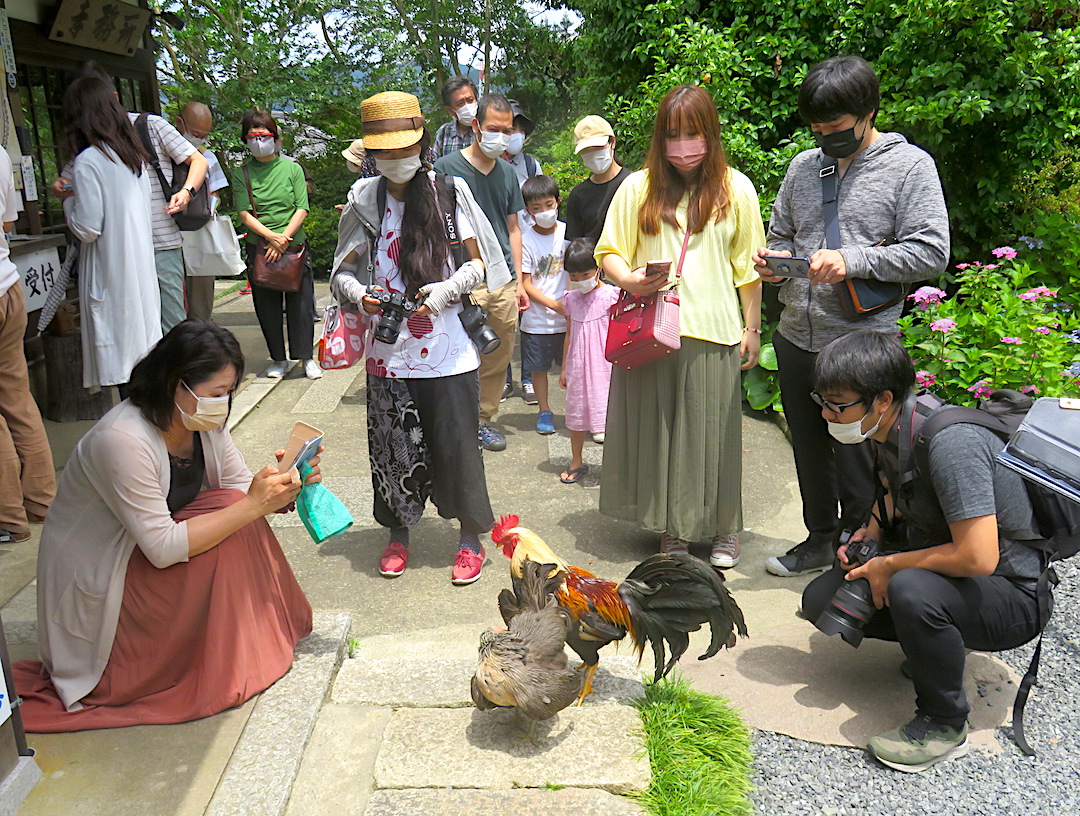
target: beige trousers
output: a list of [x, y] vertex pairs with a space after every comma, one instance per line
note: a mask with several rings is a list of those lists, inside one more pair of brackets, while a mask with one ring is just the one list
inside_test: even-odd
[[199, 319], [207, 321], [211, 320], [215, 288], [215, 276], [186, 276], [186, 295], [187, 315], [188, 319]]
[[482, 355], [479, 371], [480, 397], [480, 423], [488, 423], [496, 415], [506, 380], [506, 368], [512, 357], [517, 326], [516, 281], [512, 280], [494, 292], [489, 292], [483, 284], [472, 293], [472, 301], [488, 312], [488, 323], [501, 340], [499, 347], [490, 354]]

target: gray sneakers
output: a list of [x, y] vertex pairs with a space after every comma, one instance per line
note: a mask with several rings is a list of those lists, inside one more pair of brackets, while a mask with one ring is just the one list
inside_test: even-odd
[[836, 547], [834, 537], [811, 533], [806, 540], [792, 548], [783, 556], [768, 558], [765, 563], [766, 569], [774, 575], [786, 577], [806, 574], [830, 569], [833, 565]]
[[968, 727], [966, 722], [958, 729], [941, 724], [923, 714], [917, 714], [913, 720], [900, 728], [872, 738], [868, 744], [869, 750], [880, 762], [894, 769], [910, 773], [920, 772], [943, 760], [961, 757], [967, 754], [969, 747], [967, 740]]

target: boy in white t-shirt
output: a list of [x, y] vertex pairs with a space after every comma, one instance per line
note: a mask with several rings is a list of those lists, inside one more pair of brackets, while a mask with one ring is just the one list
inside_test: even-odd
[[539, 175], [527, 179], [521, 189], [527, 210], [533, 218], [532, 225], [522, 229], [522, 261], [523, 285], [530, 298], [530, 307], [522, 314], [520, 325], [522, 370], [533, 374], [532, 381], [538, 405], [537, 431], [541, 434], [552, 434], [555, 430], [553, 414], [550, 409], [547, 373], [553, 362], [560, 360], [567, 326], [561, 300], [568, 287], [568, 276], [563, 267], [565, 224], [558, 220], [559, 192], [557, 183], [549, 176]]

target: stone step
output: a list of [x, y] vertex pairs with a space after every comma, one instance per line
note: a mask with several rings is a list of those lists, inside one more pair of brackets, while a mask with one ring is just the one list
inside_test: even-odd
[[500, 791], [464, 790], [381, 790], [375, 792], [365, 812], [365, 816], [476, 816], [480, 814], [497, 814], [501, 816], [566, 816], [573, 813], [582, 816], [641, 816], [645, 811], [631, 800], [600, 790], [567, 788], [558, 790], [522, 790]]
[[[332, 691], [333, 702], [341, 704], [422, 708], [460, 708], [473, 706], [470, 691], [470, 682], [477, 665], [477, 658], [431, 658], [410, 657], [373, 659], [365, 657], [362, 646], [354, 658], [343, 662]], [[644, 695], [636, 659], [628, 657], [601, 658], [593, 684], [594, 691], [587, 699], [585, 706], [607, 703], [625, 704]], [[580, 662], [576, 656], [571, 656], [571, 666]]]
[[351, 616], [346, 613], [315, 613], [312, 633], [297, 645], [293, 665], [286, 675], [260, 695], [206, 811], [207, 816], [280, 816], [284, 814], [304, 753], [337, 667], [343, 656], [345, 643], [351, 624]]
[[474, 709], [395, 709], [385, 730], [375, 769], [375, 789], [455, 788], [504, 789], [548, 787], [554, 785], [578, 788], [600, 788], [615, 794], [645, 790], [652, 775], [640, 736], [641, 725], [636, 709], [619, 705], [597, 705], [567, 708], [556, 717], [538, 723], [534, 732], [535, 745], [523, 739], [524, 733], [509, 710], [481, 711]]

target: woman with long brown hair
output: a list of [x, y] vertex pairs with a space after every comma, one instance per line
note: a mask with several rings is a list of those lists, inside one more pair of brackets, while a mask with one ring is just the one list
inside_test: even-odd
[[79, 277], [84, 387], [127, 384], [133, 366], [161, 338], [160, 301], [152, 236], [149, 175], [144, 164], [145, 154], [129, 118], [116, 97], [115, 88], [98, 77], [88, 76], [74, 80], [65, 93], [63, 108], [68, 124], [67, 142], [71, 157], [72, 196], [64, 200], [66, 223], [81, 244], [79, 248]]
[[[672, 89], [660, 103], [645, 168], [629, 176], [614, 197], [597, 247], [596, 259], [610, 281], [634, 295], [648, 295], [675, 284], [680, 264], [680, 350], [630, 371], [615, 367], [610, 391], [600, 509], [604, 514], [634, 522], [661, 535], [661, 552], [686, 552], [691, 542], [710, 541], [712, 565], [732, 568], [740, 559], [738, 534], [741, 528], [741, 371], [756, 364], [760, 348], [760, 282], [751, 258], [764, 231], [756, 192], [750, 179], [726, 163], [716, 106], [704, 88], [684, 85]], [[646, 276], [645, 267], [649, 260], [671, 260], [670, 274]]]

